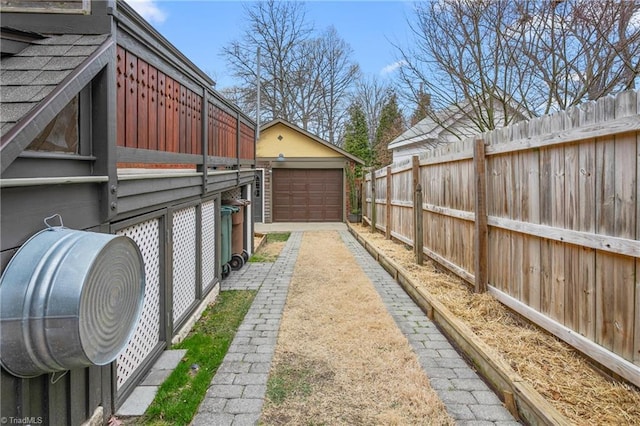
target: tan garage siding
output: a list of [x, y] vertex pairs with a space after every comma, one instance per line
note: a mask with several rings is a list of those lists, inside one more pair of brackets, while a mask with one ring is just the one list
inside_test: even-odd
[[273, 169], [273, 222], [341, 222], [343, 218], [343, 196], [344, 190], [342, 169]]

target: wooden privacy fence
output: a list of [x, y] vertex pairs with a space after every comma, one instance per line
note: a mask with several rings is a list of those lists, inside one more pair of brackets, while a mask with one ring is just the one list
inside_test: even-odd
[[640, 98], [637, 91], [629, 91], [566, 111], [524, 122], [414, 157], [412, 161], [396, 164], [370, 173], [365, 177], [363, 214], [372, 227], [415, 248], [475, 286], [476, 291], [487, 289], [501, 302], [636, 385], [640, 386], [640, 194], [638, 187], [640, 173]]

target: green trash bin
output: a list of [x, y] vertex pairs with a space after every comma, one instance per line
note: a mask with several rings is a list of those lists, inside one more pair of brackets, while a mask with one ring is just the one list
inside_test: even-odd
[[232, 229], [232, 220], [231, 215], [239, 211], [238, 207], [225, 205], [221, 207], [221, 254], [222, 278], [226, 278], [229, 274], [231, 269], [229, 263], [232, 257], [231, 247]]

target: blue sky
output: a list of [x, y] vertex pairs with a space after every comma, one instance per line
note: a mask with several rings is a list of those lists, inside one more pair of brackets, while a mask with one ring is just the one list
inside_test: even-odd
[[[200, 68], [214, 77], [217, 82], [217, 88], [222, 89], [233, 84], [232, 77], [227, 73], [225, 60], [220, 55], [221, 49], [231, 41], [240, 38], [247, 25], [244, 21], [244, 6], [251, 2], [207, 0], [202, 1], [182, 0], [129, 0], [128, 2], [164, 36]], [[391, 43], [406, 45], [409, 34], [406, 21], [412, 17], [413, 1], [316, 1], [307, 2], [307, 19], [318, 30], [322, 30], [331, 25], [335, 26], [339, 35], [353, 48], [353, 60], [360, 64], [362, 71], [367, 75], [376, 75], [382, 78], [391, 77], [397, 61], [397, 55]]]

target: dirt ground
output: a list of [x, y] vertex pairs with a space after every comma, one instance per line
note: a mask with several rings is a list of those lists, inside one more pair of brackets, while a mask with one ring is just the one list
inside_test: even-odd
[[640, 425], [640, 390], [633, 386], [603, 376], [576, 351], [563, 342], [520, 318], [487, 294], [476, 295], [459, 279], [436, 269], [432, 263], [425, 261], [425, 266], [419, 266], [414, 263], [413, 251], [402, 244], [385, 239], [383, 234], [370, 232], [370, 228], [358, 225], [353, 228], [370, 243], [405, 269], [413, 279], [426, 289], [473, 330], [476, 335], [500, 354], [515, 371], [572, 422], [578, 425]]
[[261, 423], [269, 425], [290, 424], [328, 424], [333, 425], [378, 424], [408, 425], [429, 424], [446, 425], [453, 424], [442, 403], [432, 389], [406, 339], [395, 324], [372, 285], [336, 232], [306, 232], [303, 238], [283, 315], [277, 347], [271, 370], [267, 394]]

